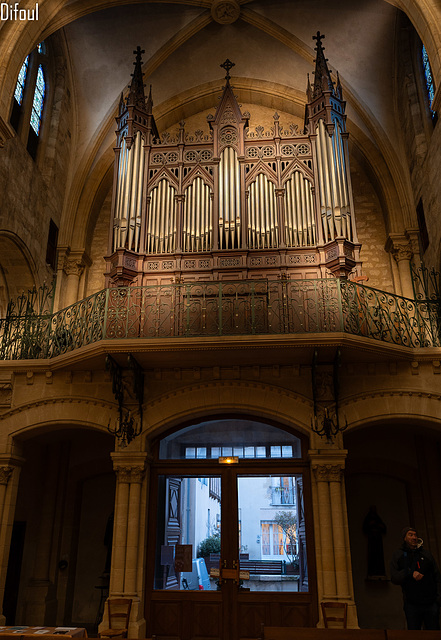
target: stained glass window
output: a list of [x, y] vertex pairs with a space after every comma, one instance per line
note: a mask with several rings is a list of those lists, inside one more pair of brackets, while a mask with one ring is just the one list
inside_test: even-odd
[[37, 77], [33, 100], [31, 116], [30, 123], [32, 128], [37, 135], [39, 135], [45, 92], [45, 83], [43, 69], [41, 64], [38, 69]]
[[29, 59], [29, 54], [23, 63], [19, 73], [14, 94], [15, 99], [20, 106], [22, 104], [24, 88], [27, 73], [28, 69]]
[[46, 52], [46, 46], [44, 40], [37, 45], [37, 50], [39, 54], [45, 54]]
[[[431, 69], [428, 55], [425, 47], [423, 44], [422, 49], [422, 59], [425, 77], [426, 86], [430, 109], [434, 98], [435, 91], [434, 88], [434, 83]], [[436, 113], [431, 109], [432, 116]]]

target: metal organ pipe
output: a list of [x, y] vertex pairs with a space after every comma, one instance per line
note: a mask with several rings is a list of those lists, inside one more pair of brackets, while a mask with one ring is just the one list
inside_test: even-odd
[[352, 241], [353, 238], [349, 199], [348, 192], [346, 166], [343, 140], [341, 136], [341, 130], [340, 125], [337, 120], [335, 123], [335, 132], [333, 141], [336, 148], [337, 156], [338, 160], [336, 165], [338, 172], [339, 180], [340, 184], [341, 202], [342, 215], [345, 225], [346, 231], [345, 236]]
[[334, 131], [331, 137], [327, 134], [323, 120], [319, 120], [317, 131], [317, 162], [319, 174], [319, 190], [323, 229], [325, 240], [333, 240], [335, 236], [344, 236], [351, 240], [353, 237], [349, 206], [348, 190], [344, 148], [339, 121], [334, 120]]
[[136, 206], [136, 220], [135, 243], [135, 251], [140, 251], [140, 239], [141, 221], [141, 216], [143, 196], [144, 173], [145, 167], [145, 155], [143, 147], [141, 136], [140, 138], [139, 151], [140, 159], [138, 177], [138, 190]]
[[295, 171], [285, 185], [285, 218], [286, 240], [287, 246], [292, 247], [297, 247], [310, 246], [315, 243], [315, 225], [313, 222], [313, 202], [311, 184], [307, 178], [299, 171]]
[[[140, 184], [139, 168], [141, 163], [140, 151], [142, 151], [141, 138], [140, 134], [136, 134], [134, 145], [132, 147], [132, 155], [134, 155], [132, 177], [131, 184], [130, 205], [128, 218], [129, 222], [129, 228], [128, 247], [132, 248], [135, 234], [135, 230], [137, 222], [137, 210], [138, 192], [142, 186], [142, 180]], [[137, 251], [136, 245], [133, 250]]]
[[219, 165], [219, 208], [220, 212], [219, 217], [219, 245], [221, 249], [238, 248], [240, 245], [240, 228], [241, 224], [240, 209], [240, 169], [235, 150], [230, 147], [226, 147], [221, 154], [221, 159]]
[[141, 222], [141, 213], [143, 193], [143, 179], [145, 159], [142, 134], [138, 131], [130, 149], [127, 147], [126, 140], [122, 141], [119, 159], [119, 165], [117, 177], [116, 202], [115, 210], [113, 250], [123, 247], [139, 252], [139, 238]]
[[184, 251], [189, 252], [206, 251], [211, 249], [211, 238], [212, 224], [211, 220], [212, 210], [210, 193], [210, 187], [206, 185], [202, 178], [198, 176], [193, 181], [185, 190], [185, 200], [183, 230], [184, 235], [183, 242]]
[[[328, 232], [332, 241], [335, 236], [335, 230], [333, 216], [333, 205], [331, 191], [329, 172], [329, 168], [327, 159], [326, 140], [327, 133], [326, 133], [323, 121], [319, 120], [318, 137], [320, 141], [320, 157], [322, 170], [323, 186], [323, 199], [325, 207], [328, 225]], [[328, 235], [325, 231], [325, 239], [327, 239]]]
[[263, 174], [258, 174], [255, 181], [250, 184], [249, 191], [249, 202], [248, 207], [249, 211], [248, 228], [249, 247], [253, 249], [260, 249], [278, 247], [278, 223], [277, 219], [276, 208], [274, 184]]
[[166, 179], [162, 179], [156, 187], [151, 190], [149, 211], [147, 225], [146, 248], [148, 253], [171, 253], [175, 250], [176, 228], [176, 203], [175, 198], [176, 190]]

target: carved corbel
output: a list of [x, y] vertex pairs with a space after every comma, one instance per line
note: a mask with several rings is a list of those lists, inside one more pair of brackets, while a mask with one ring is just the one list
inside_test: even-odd
[[0, 466], [0, 485], [7, 485], [11, 476], [13, 471], [13, 467], [7, 466]]

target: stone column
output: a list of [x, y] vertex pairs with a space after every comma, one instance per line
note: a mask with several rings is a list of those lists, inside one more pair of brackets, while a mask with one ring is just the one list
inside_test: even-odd
[[63, 306], [66, 307], [71, 305], [78, 301], [79, 285], [81, 276], [84, 270], [84, 263], [76, 257], [65, 258], [63, 269], [64, 273], [66, 276], [66, 282], [63, 300]]
[[[11, 540], [14, 518], [20, 471], [24, 460], [20, 458], [13, 458], [10, 456], [0, 456], [0, 603], [3, 603]], [[6, 621], [2, 611], [0, 617], [0, 624], [4, 626]]]
[[[348, 628], [358, 628], [357, 614], [354, 599], [349, 541], [343, 471], [345, 466], [346, 450], [315, 450], [309, 452], [312, 471], [316, 544], [318, 589], [319, 601], [339, 601], [348, 603]], [[318, 626], [324, 626], [321, 618]]]
[[[109, 598], [116, 597], [132, 597], [132, 607], [129, 637], [145, 637], [145, 623], [143, 605], [144, 577], [143, 573], [146, 541], [144, 521], [146, 505], [147, 481], [146, 467], [147, 453], [132, 453], [118, 452], [112, 454], [113, 464], [117, 477], [111, 570], [109, 592]], [[107, 628], [108, 623], [107, 616], [107, 608], [105, 608], [105, 614], [99, 629]]]
[[410, 244], [404, 245], [395, 245], [392, 251], [393, 256], [398, 266], [402, 295], [407, 298], [414, 299], [414, 293], [412, 281], [411, 266], [411, 260], [413, 256], [413, 252]]

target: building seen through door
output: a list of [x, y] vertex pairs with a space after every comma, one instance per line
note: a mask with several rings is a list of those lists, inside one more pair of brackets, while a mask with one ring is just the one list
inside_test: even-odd
[[[271, 619], [280, 624], [289, 617], [291, 624], [308, 625], [316, 621], [311, 591], [315, 583], [309, 579], [312, 551], [308, 551], [311, 534], [309, 496], [310, 489], [305, 472], [301, 440], [288, 432], [266, 424], [249, 420], [220, 419], [189, 426], [162, 439], [158, 447], [158, 459], [152, 485], [152, 500], [157, 501], [156, 537], [150, 541], [150, 548], [155, 557], [154, 575], [148, 576], [151, 610], [145, 616], [153, 622], [151, 632], [160, 637], [206, 635], [219, 638], [232, 633], [232, 626], [236, 626], [239, 637], [258, 634], [261, 624]], [[187, 615], [190, 607], [194, 615]], [[157, 614], [168, 610], [168, 615]]]

